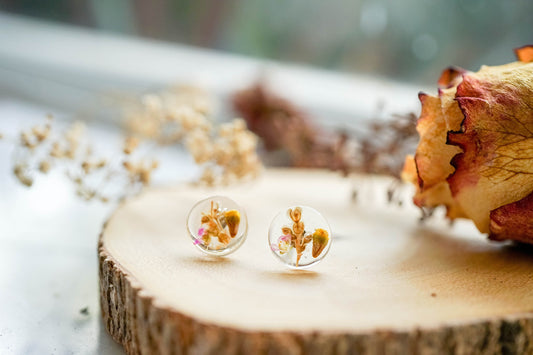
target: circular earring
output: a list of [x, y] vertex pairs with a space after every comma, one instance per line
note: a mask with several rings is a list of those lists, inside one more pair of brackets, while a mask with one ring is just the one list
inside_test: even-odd
[[197, 203], [192, 207], [187, 218], [187, 227], [194, 244], [202, 251], [208, 254], [221, 256], [229, 254], [238, 249], [244, 242], [246, 238], [248, 226], [246, 213], [237, 203], [225, 196], [212, 196]]
[[286, 265], [292, 268], [299, 269], [307, 268], [323, 259], [329, 250], [331, 243], [331, 230], [325, 218], [316, 210], [310, 207], [304, 206], [292, 206], [286, 212], [282, 211], [275, 216], [271, 223], [268, 236], [269, 240], [270, 249], [278, 259]]

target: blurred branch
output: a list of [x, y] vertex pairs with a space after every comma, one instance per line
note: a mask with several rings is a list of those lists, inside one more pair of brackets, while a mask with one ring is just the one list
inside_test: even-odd
[[261, 84], [257, 84], [234, 94], [233, 103], [236, 110], [246, 121], [249, 129], [262, 138], [266, 151], [283, 150], [289, 155], [291, 166], [304, 167], [325, 168], [342, 171], [346, 175], [352, 172], [389, 175], [398, 178], [406, 155], [415, 149], [418, 138], [415, 127], [416, 117], [414, 113], [395, 115], [388, 120], [371, 119], [368, 124], [353, 132], [342, 130], [336, 132], [328, 131], [312, 122], [309, 116], [289, 101], [268, 90]]

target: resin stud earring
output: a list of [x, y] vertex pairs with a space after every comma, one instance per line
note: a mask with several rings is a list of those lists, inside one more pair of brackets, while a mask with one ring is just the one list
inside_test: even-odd
[[269, 230], [269, 241], [270, 249], [278, 259], [291, 268], [300, 269], [308, 267], [320, 261], [326, 255], [329, 250], [331, 242], [331, 231], [327, 222], [323, 216], [313, 208], [305, 206], [295, 206], [277, 214], [272, 221]]
[[194, 244], [202, 251], [208, 254], [220, 256], [230, 254], [239, 248], [245, 240], [247, 235], [247, 219], [245, 211], [235, 201], [223, 196], [213, 196], [196, 203], [191, 209], [187, 218], [187, 227]]

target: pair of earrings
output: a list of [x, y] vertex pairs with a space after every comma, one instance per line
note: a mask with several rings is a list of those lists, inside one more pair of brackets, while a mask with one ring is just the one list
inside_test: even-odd
[[[325, 218], [313, 208], [305, 206], [294, 206], [278, 213], [272, 220], [268, 234], [268, 243], [271, 251], [281, 262], [292, 268], [306, 268], [320, 261], [328, 253], [331, 243], [331, 231]], [[238, 249], [245, 241], [248, 230], [248, 223], [245, 210], [232, 200], [223, 196], [213, 196], [199, 202], [193, 206], [187, 218], [187, 227], [194, 244], [202, 251], [207, 254], [220, 256], [229, 254]]]

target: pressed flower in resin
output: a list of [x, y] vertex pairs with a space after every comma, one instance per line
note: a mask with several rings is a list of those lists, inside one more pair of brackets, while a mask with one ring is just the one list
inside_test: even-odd
[[272, 221], [269, 232], [269, 242], [271, 250], [283, 263], [293, 268], [304, 268], [313, 265], [322, 259], [328, 252], [331, 242], [331, 232], [328, 224], [324, 217], [317, 211], [312, 208], [304, 206], [290, 207], [286, 212], [279, 213]]
[[226, 255], [236, 250], [245, 241], [247, 230], [247, 222], [245, 212], [235, 202], [228, 198], [223, 196], [214, 196], [199, 202], [191, 209], [187, 221], [188, 229], [194, 244], [203, 251], [209, 254], [218, 255]]

